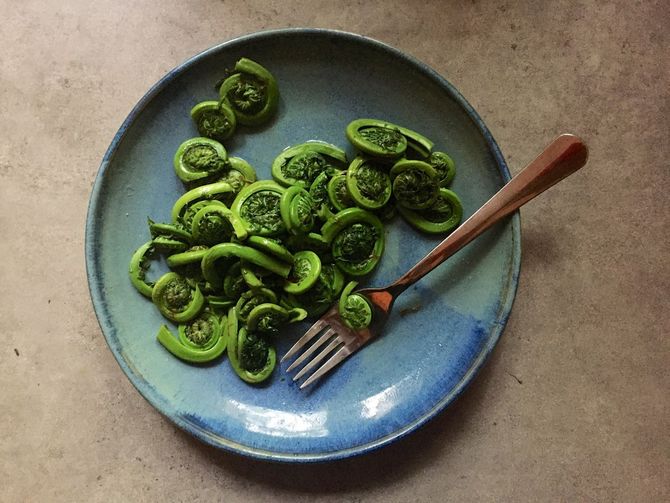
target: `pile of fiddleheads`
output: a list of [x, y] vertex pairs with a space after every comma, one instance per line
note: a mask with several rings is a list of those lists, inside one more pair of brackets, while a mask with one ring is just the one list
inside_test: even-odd
[[[274, 77], [259, 64], [243, 57], [219, 87], [219, 99], [197, 103], [190, 112], [199, 136], [185, 140], [174, 153], [174, 171], [188, 190], [173, 203], [170, 223], [149, 222], [150, 240], [134, 251], [129, 268], [131, 283], [143, 296], [150, 298], [164, 317], [178, 326], [176, 336], [163, 324], [156, 338], [171, 354], [189, 363], [211, 362], [227, 352], [233, 371], [244, 381], [257, 384], [270, 376], [276, 364], [275, 341], [285, 325], [322, 314], [337, 301], [343, 322], [354, 330], [364, 330], [372, 321], [373, 312], [365, 297], [354, 291], [360, 279], [375, 269], [384, 251], [385, 232], [384, 225], [397, 211], [416, 229], [429, 233], [447, 233], [460, 223], [462, 207], [457, 195], [447, 188], [455, 175], [455, 163], [446, 153], [433, 151], [433, 142], [419, 133], [386, 121], [360, 118], [349, 123], [344, 134], [356, 150], [350, 162], [344, 149], [321, 141], [309, 141], [284, 149], [269, 166], [273, 179], [257, 181], [255, 169], [242, 159], [230, 156], [222, 143], [234, 134], [238, 125], [255, 126], [269, 120], [276, 111], [279, 95]], [[152, 282], [147, 278], [151, 261], [163, 254], [170, 270]]]

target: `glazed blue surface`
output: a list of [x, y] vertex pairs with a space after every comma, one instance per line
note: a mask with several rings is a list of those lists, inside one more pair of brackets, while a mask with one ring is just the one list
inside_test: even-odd
[[[172, 422], [210, 444], [250, 456], [283, 461], [312, 461], [342, 458], [380, 447], [417, 428], [451, 403], [465, 388], [495, 345], [503, 329], [514, 299], [520, 260], [518, 214], [490, 230], [400, 297], [383, 336], [345, 362], [337, 371], [307, 392], [299, 390], [285, 374], [283, 364], [267, 385], [253, 388], [236, 377], [226, 358], [205, 367], [186, 364], [168, 354], [154, 338], [164, 321], [153, 305], [134, 290], [126, 274], [132, 252], [149, 239], [146, 218], [169, 222], [171, 205], [185, 191], [172, 170], [172, 157], [180, 142], [197, 135], [188, 112], [199, 101], [216, 98], [214, 83], [242, 56], [258, 61], [276, 75], [282, 98], [276, 119], [260, 129], [240, 129], [226, 145], [230, 154], [244, 158], [255, 167], [261, 179], [270, 177], [271, 160], [285, 147], [313, 139], [329, 141], [354, 154], [344, 135], [346, 124], [359, 117], [381, 118], [411, 128], [433, 139], [436, 149], [448, 152], [456, 162], [457, 174], [451, 188], [461, 196], [467, 218], [510, 177], [495, 141], [474, 111], [450, 84], [426, 66], [379, 42], [343, 32], [298, 29], [264, 32], [236, 39], [200, 54], [169, 73], [144, 96], [121, 127], [104, 158], [91, 194], [86, 231], [86, 262], [93, 305], [110, 349], [137, 390]], [[396, 279], [440, 241], [419, 234], [397, 217], [386, 228], [387, 247], [379, 268], [362, 284], [380, 286]], [[277, 344], [281, 356], [309, 324], [293, 324]], [[409, 314], [402, 309], [417, 307], [419, 311]]]

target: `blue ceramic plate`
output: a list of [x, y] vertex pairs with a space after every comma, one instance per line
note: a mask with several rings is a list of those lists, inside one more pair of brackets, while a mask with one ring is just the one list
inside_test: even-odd
[[[510, 178], [503, 157], [483, 122], [453, 86], [427, 66], [379, 42], [355, 35], [333, 31], [299, 29], [265, 32], [239, 38], [203, 52], [173, 70], [146, 93], [122, 125], [106, 153], [92, 191], [86, 228], [86, 255], [89, 285], [96, 314], [111, 350], [129, 379], [146, 399], [175, 424], [209, 444], [252, 457], [284, 461], [312, 461], [342, 458], [377, 449], [416, 429], [449, 405], [468, 385], [497, 342], [512, 306], [520, 263], [519, 215], [492, 229], [400, 297], [384, 336], [346, 361], [336, 372], [308, 392], [299, 390], [279, 367], [267, 386], [250, 387], [235, 376], [226, 358], [207, 367], [190, 366], [169, 355], [154, 338], [164, 320], [152, 304], [133, 289], [126, 273], [132, 252], [148, 239], [147, 217], [169, 222], [171, 205], [185, 191], [172, 169], [172, 157], [180, 142], [197, 135], [188, 112], [199, 100], [216, 99], [215, 82], [242, 56], [258, 61], [276, 76], [282, 96], [277, 118], [265, 128], [239, 130], [226, 146], [231, 154], [249, 160], [261, 178], [270, 178], [270, 162], [285, 147], [313, 139], [325, 140], [353, 152], [344, 135], [346, 124], [359, 117], [384, 118], [422, 133], [435, 141], [436, 149], [448, 152], [456, 162], [457, 172], [452, 188], [461, 196], [467, 218]], [[440, 240], [419, 235], [398, 217], [387, 228], [387, 248], [379, 267], [364, 284], [385, 285], [407, 270]], [[282, 355], [305, 329], [308, 323], [291, 326], [278, 343], [278, 353]]]

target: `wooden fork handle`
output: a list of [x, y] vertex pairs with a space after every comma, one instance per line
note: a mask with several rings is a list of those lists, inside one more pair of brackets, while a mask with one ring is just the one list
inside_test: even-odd
[[494, 224], [555, 184], [584, 166], [588, 157], [588, 149], [581, 139], [571, 134], [564, 134], [559, 136], [535, 159], [520, 172], [468, 219], [419, 262], [393, 284], [389, 288], [397, 295], [420, 279]]

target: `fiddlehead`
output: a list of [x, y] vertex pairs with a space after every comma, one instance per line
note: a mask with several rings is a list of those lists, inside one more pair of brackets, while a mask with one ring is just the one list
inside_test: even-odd
[[221, 142], [231, 137], [235, 130], [237, 125], [237, 121], [233, 110], [225, 103], [214, 101], [205, 101], [195, 105], [191, 110], [190, 114], [201, 136]]
[[351, 293], [358, 283], [353, 281], [346, 285], [341, 294], [338, 306], [339, 314], [346, 325], [355, 330], [361, 330], [368, 327], [372, 321], [373, 312], [370, 304], [367, 300], [364, 295]]
[[322, 231], [324, 238], [331, 243], [331, 249], [333, 260], [345, 273], [354, 276], [361, 276], [369, 273], [375, 268], [381, 257], [384, 247], [384, 232], [382, 223], [376, 216], [369, 212], [358, 208], [350, 208], [340, 212], [323, 226]]
[[[325, 221], [334, 214], [337, 210], [332, 203], [328, 191], [329, 180], [341, 171], [333, 169], [331, 170], [327, 170], [319, 174], [312, 183], [309, 189], [310, 196], [311, 196], [314, 203], [316, 214], [321, 220]], [[346, 178], [344, 186], [346, 189]]]
[[347, 186], [347, 177], [346, 173], [338, 173], [329, 180], [327, 186], [327, 191], [331, 205], [338, 211], [345, 210], [343, 209], [355, 206], [355, 203], [351, 195]]
[[443, 152], [433, 152], [430, 156], [427, 161], [435, 170], [437, 172], [439, 185], [445, 187], [449, 186], [455, 175], [455, 163], [449, 155]]
[[320, 316], [331, 306], [342, 290], [345, 281], [344, 276], [338, 267], [333, 264], [322, 264], [321, 268], [321, 272], [317, 281], [311, 288], [304, 293], [300, 294], [288, 294], [288, 303], [293, 307], [299, 307], [305, 309], [309, 316]]
[[358, 119], [351, 122], [346, 129], [346, 136], [353, 145], [362, 152], [372, 157], [380, 159], [397, 159], [403, 156], [408, 148], [421, 158], [425, 158], [429, 156], [434, 143], [419, 133], [386, 121], [382, 121], [374, 119]]
[[166, 326], [162, 324], [156, 339], [173, 355], [185, 361], [195, 363], [203, 363], [211, 361], [219, 357], [225, 352], [227, 345], [227, 339], [223, 327], [225, 323], [225, 316], [222, 323], [217, 315], [205, 310], [201, 315], [188, 323], [178, 325], [178, 338], [174, 337]]
[[372, 210], [382, 208], [390, 199], [392, 192], [391, 180], [388, 173], [384, 168], [359, 155], [350, 165], [346, 175], [346, 183], [348, 191], [356, 205], [365, 209]]
[[284, 189], [276, 183], [269, 181], [258, 181], [242, 189], [235, 199], [231, 208], [235, 216], [239, 218], [249, 234], [270, 237], [276, 236], [286, 232], [286, 228], [281, 217], [280, 202]]
[[304, 251], [296, 252], [294, 263], [288, 278], [285, 283], [283, 288], [285, 292], [293, 294], [301, 294], [307, 292], [317, 281], [321, 273], [321, 261], [318, 255], [312, 251]]
[[[194, 211], [189, 212], [190, 207], [202, 202], [205, 204], [215, 202], [214, 204], [222, 203], [226, 206], [232, 202], [235, 195], [235, 190], [228, 182], [215, 182], [213, 183], [201, 186], [188, 191], [178, 198], [173, 207], [171, 213], [172, 222], [177, 225], [187, 229], [191, 228]], [[237, 236], [242, 240], [247, 236]], [[202, 206], [197, 208], [198, 211]]]
[[261, 65], [247, 58], [242, 58], [235, 64], [235, 73], [225, 79], [219, 90], [221, 102], [227, 105], [233, 110], [238, 122], [244, 125], [259, 125], [269, 120], [276, 111], [279, 100], [279, 93], [276, 81], [272, 74]]
[[424, 232], [431, 234], [437, 234], [449, 232], [455, 228], [460, 223], [463, 213], [462, 203], [456, 194], [448, 189], [440, 188], [436, 199], [430, 207], [424, 210], [412, 210], [399, 205], [398, 210], [408, 223], [418, 230]]
[[287, 230], [293, 234], [306, 234], [311, 230], [315, 222], [315, 206], [311, 196], [306, 190], [298, 186], [289, 187], [282, 195], [280, 202], [280, 213], [284, 224]]
[[246, 324], [247, 330], [251, 333], [260, 333], [266, 336], [274, 336], [278, 334], [283, 327], [289, 323], [302, 320], [307, 316], [307, 312], [303, 309], [295, 308], [288, 310], [276, 304], [270, 303], [264, 303], [256, 306], [251, 310], [247, 318]]
[[254, 308], [261, 304], [268, 303], [277, 304], [277, 296], [272, 290], [265, 288], [259, 288], [261, 289], [244, 292], [240, 297], [236, 305], [236, 311], [237, 317], [241, 322], [246, 322], [249, 315]]
[[160, 223], [156, 223], [150, 219], [148, 219], [149, 228], [152, 239], [153, 250], [163, 254], [169, 255], [187, 250], [192, 239], [191, 234], [187, 231], [176, 225]]
[[208, 204], [199, 209], [193, 217], [191, 226], [193, 239], [195, 243], [209, 246], [228, 241], [230, 240], [234, 233], [233, 223], [230, 221], [234, 219], [231, 211], [222, 204]]
[[185, 324], [179, 325], [178, 329], [180, 342], [187, 347], [198, 350], [207, 350], [214, 346], [220, 338], [221, 334], [221, 324], [218, 317], [209, 311], [205, 311], [196, 318]]
[[350, 123], [346, 129], [346, 135], [350, 142], [359, 150], [373, 157], [385, 159], [397, 159], [403, 155], [407, 147], [407, 141], [395, 125], [384, 121], [379, 121], [371, 119], [358, 119]]
[[322, 235], [312, 232], [304, 235], [293, 235], [288, 237], [287, 242], [293, 249], [300, 251], [308, 250], [316, 252], [320, 256], [326, 256], [331, 245], [324, 239]]
[[173, 272], [168, 272], [162, 276], [154, 285], [152, 293], [152, 300], [163, 316], [172, 321], [179, 323], [183, 323], [189, 321], [194, 318], [200, 313], [204, 306], [204, 298], [197, 285], [193, 290], [185, 278], [178, 274]]
[[269, 345], [265, 339], [254, 337], [248, 338], [246, 327], [240, 327], [235, 306], [228, 311], [226, 323], [226, 329], [228, 342], [227, 351], [231, 366], [237, 375], [247, 383], [256, 384], [265, 380], [270, 376], [276, 365], [276, 351]]
[[323, 142], [311, 141], [285, 149], [273, 162], [271, 170], [273, 178], [280, 184], [287, 187], [295, 185], [308, 189], [319, 174], [329, 171], [346, 167], [347, 159], [344, 151], [333, 145]]
[[437, 172], [429, 164], [422, 161], [405, 160], [401, 160], [394, 165], [390, 173], [393, 180], [393, 194], [398, 204], [410, 209], [420, 210], [428, 208], [435, 200], [437, 196], [439, 185]]
[[223, 171], [228, 167], [227, 157], [227, 153], [222, 144], [209, 138], [201, 137], [196, 137], [185, 141], [180, 145], [175, 154], [173, 161], [175, 173], [185, 184], [189, 184], [209, 179]]
[[[268, 119], [276, 107], [276, 84], [265, 68], [244, 58], [237, 63], [235, 72], [220, 85], [221, 102], [200, 102], [191, 112], [201, 136], [183, 143], [174, 158], [175, 171], [188, 187], [202, 184], [181, 196], [172, 207], [172, 224], [149, 223], [152, 239], [134, 253], [129, 270], [132, 283], [144, 296], [150, 296], [163, 315], [180, 324], [178, 339], [164, 326], [159, 332], [159, 341], [176, 356], [191, 362], [207, 361], [227, 348], [234, 371], [248, 383], [266, 380], [277, 362], [271, 338], [287, 323], [324, 313], [337, 298], [343, 322], [357, 331], [366, 328], [372, 320], [372, 309], [366, 298], [353, 292], [356, 281], [344, 287], [345, 275], [364, 276], [376, 267], [384, 248], [384, 229], [379, 218], [391, 219], [396, 209], [414, 226], [428, 233], [449, 232], [463, 217], [459, 199], [450, 190], [439, 188], [449, 184], [454, 174], [454, 163], [444, 152], [432, 152], [433, 143], [421, 134], [385, 121], [358, 119], [347, 126], [347, 136], [361, 153], [349, 166], [344, 152], [330, 144], [312, 141], [286, 149], [272, 162], [273, 181], [257, 182], [255, 170], [242, 159], [230, 157], [219, 142], [232, 134], [236, 120], [243, 124], [258, 124]], [[178, 270], [162, 276], [155, 285], [145, 279], [149, 259], [156, 251], [166, 253], [168, 266]], [[217, 338], [218, 315], [228, 308], [224, 332]], [[326, 223], [319, 229], [315, 227], [317, 217]]]
[[151, 298], [154, 284], [146, 280], [146, 273], [150, 266], [150, 260], [154, 258], [155, 254], [155, 250], [153, 247], [153, 242], [149, 241], [138, 248], [134, 253], [131, 259], [129, 267], [129, 274], [131, 282], [138, 292], [146, 297]]
[[253, 167], [249, 163], [242, 159], [237, 157], [228, 157], [229, 168], [220, 174], [217, 181], [229, 183], [235, 194], [239, 193], [243, 188], [256, 181], [256, 173]]

